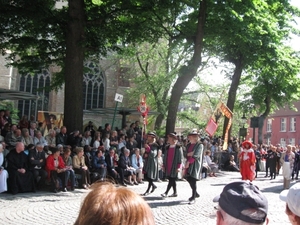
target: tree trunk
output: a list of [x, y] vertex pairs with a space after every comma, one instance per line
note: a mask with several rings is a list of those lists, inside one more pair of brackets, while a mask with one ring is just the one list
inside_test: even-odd
[[154, 130], [159, 130], [161, 127], [162, 123], [164, 119], [164, 115], [163, 114], [159, 114], [156, 118], [155, 123]]
[[[234, 61], [235, 67], [235, 69], [230, 88], [228, 94], [227, 107], [233, 112], [235, 102], [236, 98], [237, 90], [239, 85], [242, 72], [243, 68], [242, 63], [242, 57], [240, 57], [235, 63]], [[224, 119], [223, 134], [223, 139], [224, 139], [227, 126], [229, 122], [229, 120], [226, 116]], [[231, 132], [231, 128], [229, 129], [228, 140], [229, 140]]]
[[259, 117], [259, 121], [258, 126], [259, 124], [258, 131], [258, 144], [262, 144], [263, 142], [263, 128], [265, 119], [267, 118], [270, 113], [271, 109], [271, 97], [269, 96], [267, 96], [264, 101], [265, 105], [266, 108], [264, 113]]
[[175, 83], [172, 89], [168, 107], [168, 112], [166, 126], [166, 134], [170, 133], [175, 131], [175, 126], [177, 115], [178, 108], [180, 100], [184, 90], [193, 78], [197, 75], [197, 71], [200, 65], [201, 65], [202, 57], [201, 57], [203, 46], [204, 28], [205, 22], [206, 4], [206, 0], [200, 1], [198, 20], [197, 29], [195, 36], [194, 43], [194, 51], [192, 59], [188, 63], [188, 65], [181, 67], [178, 74], [178, 78]]
[[68, 15], [69, 16], [66, 35], [66, 48], [65, 71], [65, 88], [64, 111], [64, 124], [67, 128], [69, 133], [75, 130], [82, 131], [83, 121], [83, 73], [84, 51], [84, 46], [82, 45], [84, 37], [85, 18], [84, 13], [84, 0], [69, 0]]

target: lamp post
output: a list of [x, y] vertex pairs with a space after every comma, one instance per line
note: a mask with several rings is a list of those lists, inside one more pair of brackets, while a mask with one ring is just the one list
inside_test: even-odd
[[242, 137], [242, 141], [244, 141], [244, 140], [247, 135], [247, 128], [245, 128], [245, 123], [247, 122], [247, 118], [245, 117], [245, 113], [243, 113], [243, 115], [241, 119], [242, 119], [243, 123], [243, 127], [239, 129], [239, 136]]

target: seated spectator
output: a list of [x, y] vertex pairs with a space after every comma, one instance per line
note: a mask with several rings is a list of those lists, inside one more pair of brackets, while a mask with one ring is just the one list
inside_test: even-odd
[[101, 140], [101, 134], [98, 130], [96, 133], [95, 131], [95, 135], [93, 145], [93, 150], [95, 151], [99, 150], [99, 147], [102, 146], [103, 146], [103, 144]]
[[62, 126], [59, 133], [56, 136], [56, 145], [60, 144], [65, 148], [67, 147], [70, 148], [72, 147], [68, 144], [68, 140], [67, 129], [65, 126]]
[[59, 150], [60, 154], [61, 156], [64, 152], [64, 148], [63, 145], [59, 144], [55, 147]]
[[225, 162], [224, 166], [225, 170], [230, 171], [238, 172], [240, 171], [234, 160], [234, 155], [231, 155], [229, 159]]
[[22, 142], [21, 130], [19, 129], [14, 129], [15, 125], [12, 125], [11, 127], [12, 131], [7, 134], [5, 138], [5, 141], [7, 145], [7, 147], [9, 150], [15, 148], [15, 147], [17, 143], [18, 142]]
[[93, 156], [95, 155], [95, 151], [92, 151], [92, 148], [90, 146], [86, 145], [83, 147], [84, 151], [85, 163], [89, 170], [93, 169], [92, 168], [93, 160]]
[[60, 151], [56, 148], [52, 148], [52, 155], [49, 155], [46, 160], [46, 171], [48, 172], [48, 176], [51, 180], [52, 191], [55, 193], [59, 192], [62, 188], [63, 193], [67, 191], [67, 182], [65, 170], [66, 172], [66, 170], [64, 162], [61, 156], [60, 155]]
[[206, 160], [206, 157], [203, 157], [202, 171], [200, 171], [206, 175], [202, 176], [202, 178], [207, 178], [207, 174], [210, 174], [211, 172], [211, 170]]
[[142, 157], [140, 154], [140, 149], [138, 148], [136, 148], [134, 152], [136, 152], [132, 155], [131, 159], [132, 167], [135, 169], [137, 178], [137, 182], [139, 183], [143, 183], [142, 178], [143, 180], [143, 167], [144, 165]]
[[100, 180], [102, 181], [104, 180], [106, 176], [107, 164], [105, 160], [105, 158], [102, 151], [101, 150], [97, 150], [94, 157], [93, 158], [92, 163], [93, 161], [92, 167], [94, 172], [100, 173], [99, 174]]
[[280, 199], [286, 202], [286, 209], [285, 211], [292, 225], [300, 225], [300, 183], [295, 183], [289, 190], [285, 190], [280, 193]]
[[108, 133], [106, 133], [105, 136], [104, 135], [102, 142], [103, 140], [103, 145], [106, 152], [108, 152], [110, 148], [110, 134]]
[[84, 132], [84, 136], [82, 138], [81, 143], [81, 147], [84, 147], [85, 145], [92, 146], [92, 141], [91, 132], [87, 130], [87, 131]]
[[217, 214], [217, 225], [247, 224], [248, 225], [261, 224], [259, 225], [268, 224], [269, 219], [267, 218], [268, 208], [268, 203], [267, 199], [259, 189], [254, 185], [250, 182], [246, 181], [239, 181], [227, 184], [220, 195], [215, 197], [213, 201], [219, 203]]
[[114, 225], [118, 224], [127, 225], [155, 225], [154, 217], [152, 213], [151, 209], [144, 199], [142, 198], [132, 190], [120, 187], [116, 187], [110, 183], [106, 182], [104, 183], [96, 183], [91, 186], [92, 190], [86, 197], [82, 205], [78, 216], [74, 225]]
[[211, 157], [210, 159], [211, 151], [209, 150], [208, 149], [205, 153], [204, 157], [207, 163], [210, 168], [211, 172], [209, 174], [210, 177], [214, 177], [212, 176], [216, 177], [216, 174], [215, 174], [218, 170], [218, 165], [216, 163], [212, 162]]
[[1, 143], [0, 146], [0, 193], [8, 191], [7, 190], [7, 183], [8, 173], [4, 168], [4, 159], [5, 159], [3, 151], [4, 151], [3, 145]]
[[22, 142], [18, 142], [15, 147], [15, 149], [10, 150], [6, 158], [7, 158], [8, 165], [7, 170], [9, 175], [8, 184], [10, 191], [12, 194], [16, 194], [20, 192], [28, 192], [32, 191], [35, 192], [35, 188], [33, 174], [30, 172], [28, 162], [29, 162], [28, 157], [24, 152], [24, 145]]
[[23, 115], [21, 119], [18, 124], [19, 129], [23, 130], [21, 129], [26, 128], [28, 129], [29, 125], [28, 116], [27, 115]]
[[56, 131], [52, 129], [50, 129], [48, 133], [45, 138], [45, 139], [47, 142], [49, 147], [56, 147]]
[[22, 131], [22, 142], [24, 145], [26, 150], [26, 148], [27, 148], [29, 144], [34, 144], [33, 139], [29, 134], [29, 130], [27, 128], [23, 128]]
[[37, 130], [36, 127], [37, 126], [36, 122], [32, 121], [31, 120], [29, 130], [29, 134], [32, 138], [33, 139], [34, 139], [36, 130]]
[[126, 144], [126, 148], [130, 150], [130, 155], [134, 154], [134, 149], [138, 148], [137, 147], [137, 143], [134, 136], [131, 136], [130, 138], [129, 136], [129, 140]]
[[38, 142], [39, 143], [43, 144], [43, 146], [48, 146], [48, 144], [44, 137], [42, 135], [41, 131], [38, 130], [35, 132], [35, 136], [33, 140], [35, 146]]
[[73, 131], [72, 133], [70, 133], [68, 141], [68, 144], [72, 146], [72, 147], [77, 146], [75, 147], [80, 147], [82, 139], [82, 136], [78, 130]]
[[120, 179], [122, 185], [124, 182], [124, 177], [128, 177], [129, 185], [138, 185], [138, 184], [136, 180], [136, 174], [135, 169], [131, 166], [130, 157], [129, 159], [130, 151], [129, 149], [124, 149], [124, 154], [121, 155], [119, 161], [118, 165], [119, 169]]
[[64, 152], [62, 156], [63, 160], [64, 161], [66, 170], [65, 169], [66, 182], [67, 180], [67, 183], [70, 178], [71, 187], [71, 191], [74, 191], [75, 185], [75, 172], [74, 172], [72, 164], [71, 151], [69, 148], [65, 148], [63, 152]]
[[118, 151], [118, 138], [117, 131], [113, 131], [111, 132], [110, 141], [110, 146], [113, 147]]
[[73, 156], [73, 168], [75, 172], [75, 174], [77, 174], [81, 175], [81, 184], [83, 188], [87, 189], [89, 188], [91, 183], [90, 178], [90, 173], [88, 168], [86, 164], [85, 165], [84, 149], [81, 147], [77, 147], [76, 150], [77, 155]]
[[[107, 174], [112, 178], [114, 182], [117, 182], [117, 178], [119, 177], [118, 168], [118, 156], [115, 152], [115, 149], [113, 148], [111, 148], [108, 155], [106, 155], [105, 159], [107, 166]], [[124, 182], [122, 185], [126, 186], [126, 184]]]
[[30, 169], [32, 171], [36, 185], [37, 189], [40, 189], [44, 187], [47, 176], [47, 172], [45, 171], [46, 159], [46, 155], [44, 151], [43, 150], [44, 147], [42, 143], [36, 143], [38, 144], [34, 147], [36, 148], [29, 151]]

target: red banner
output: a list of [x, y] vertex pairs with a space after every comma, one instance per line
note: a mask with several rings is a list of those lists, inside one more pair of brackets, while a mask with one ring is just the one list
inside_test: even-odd
[[214, 122], [216, 121], [212, 120], [214, 119], [212, 118], [211, 117], [207, 124], [206, 129], [205, 129], [207, 133], [211, 136], [213, 136], [216, 131], [218, 127], [218, 124]]

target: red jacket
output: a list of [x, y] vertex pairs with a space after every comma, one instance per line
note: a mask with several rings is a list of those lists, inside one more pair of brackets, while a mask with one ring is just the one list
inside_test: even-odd
[[[48, 174], [48, 178], [50, 178], [50, 172], [53, 170], [55, 170], [54, 162], [54, 158], [53, 155], [49, 155], [46, 160], [46, 170]], [[58, 164], [58, 168], [61, 169], [65, 168], [65, 164], [61, 156], [59, 156], [58, 159], [59, 163]]]

